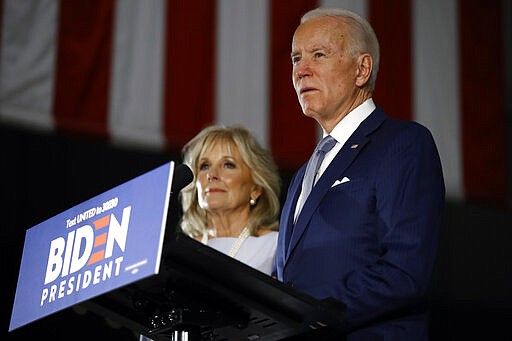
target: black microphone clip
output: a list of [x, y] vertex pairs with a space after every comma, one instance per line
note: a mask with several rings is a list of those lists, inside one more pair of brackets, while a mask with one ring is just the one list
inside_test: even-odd
[[183, 188], [192, 182], [193, 178], [193, 173], [191, 169], [188, 165], [184, 164], [180, 164], [174, 167], [174, 172], [171, 187], [171, 194], [180, 192]]

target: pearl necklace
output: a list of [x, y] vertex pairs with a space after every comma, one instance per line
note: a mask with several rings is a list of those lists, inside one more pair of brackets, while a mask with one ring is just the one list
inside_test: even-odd
[[244, 228], [239, 236], [235, 241], [232, 246], [229, 252], [228, 253], [229, 256], [234, 257], [238, 252], [240, 248], [243, 243], [249, 236], [249, 231], [247, 227], [244, 227]]
[[[228, 253], [229, 256], [234, 257], [238, 252], [241, 246], [248, 237], [249, 237], [250, 233], [248, 228], [244, 226], [244, 228], [237, 239], [235, 240]], [[202, 238], [202, 243], [206, 245], [207, 245], [208, 241], [208, 235], [205, 233]]]

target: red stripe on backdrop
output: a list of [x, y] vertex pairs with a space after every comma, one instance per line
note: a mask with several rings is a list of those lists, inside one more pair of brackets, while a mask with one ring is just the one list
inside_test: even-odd
[[378, 74], [374, 96], [375, 103], [380, 106], [392, 117], [411, 120], [413, 116], [412, 98], [413, 94], [412, 61], [411, 5], [410, 0], [369, 0], [369, 19], [375, 31], [380, 44], [380, 68]]
[[494, 203], [499, 205], [506, 204], [507, 194], [506, 173], [505, 126], [504, 88], [505, 84], [504, 71], [504, 55], [502, 17], [502, 1], [491, 1], [466, 0], [458, 2], [459, 18], [461, 96], [461, 110], [463, 169], [464, 185], [467, 201]]
[[108, 124], [108, 105], [111, 55], [112, 51], [112, 31], [114, 4], [114, 0], [68, 0], [60, 2], [57, 40], [58, 44], [56, 60], [56, 76], [54, 96], [54, 113], [57, 129], [97, 136], [106, 137]]
[[203, 1], [200, 6], [195, 2], [188, 0], [171, 0], [166, 3], [167, 7], [166, 48], [165, 66], [164, 109], [165, 134], [167, 145], [171, 150], [178, 150], [205, 126], [214, 122], [214, 98], [215, 54], [216, 1]]
[[270, 53], [271, 69], [271, 93], [270, 106], [271, 110], [270, 125], [270, 142], [273, 155], [280, 168], [290, 171], [294, 171], [307, 161], [317, 142], [317, 123], [312, 119], [304, 116], [297, 99], [292, 82], [292, 70], [290, 58], [292, 38], [301, 16], [309, 10], [314, 8], [318, 5], [316, 0], [297, 0], [292, 2], [280, 1], [271, 1], [271, 49]]

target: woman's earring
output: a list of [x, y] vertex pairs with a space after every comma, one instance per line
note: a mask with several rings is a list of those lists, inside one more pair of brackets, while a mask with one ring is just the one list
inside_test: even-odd
[[255, 200], [251, 198], [250, 201], [250, 205], [253, 206], [256, 204], [256, 200]]

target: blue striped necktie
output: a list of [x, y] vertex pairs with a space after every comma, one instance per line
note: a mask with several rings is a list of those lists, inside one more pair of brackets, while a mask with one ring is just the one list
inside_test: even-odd
[[318, 174], [319, 169], [326, 154], [328, 152], [333, 148], [337, 141], [331, 136], [327, 135], [320, 141], [315, 150], [312, 156], [308, 162], [303, 180], [302, 190], [303, 192], [302, 196], [302, 200], [299, 204], [301, 210], [304, 203], [309, 195], [315, 183], [315, 180]]

